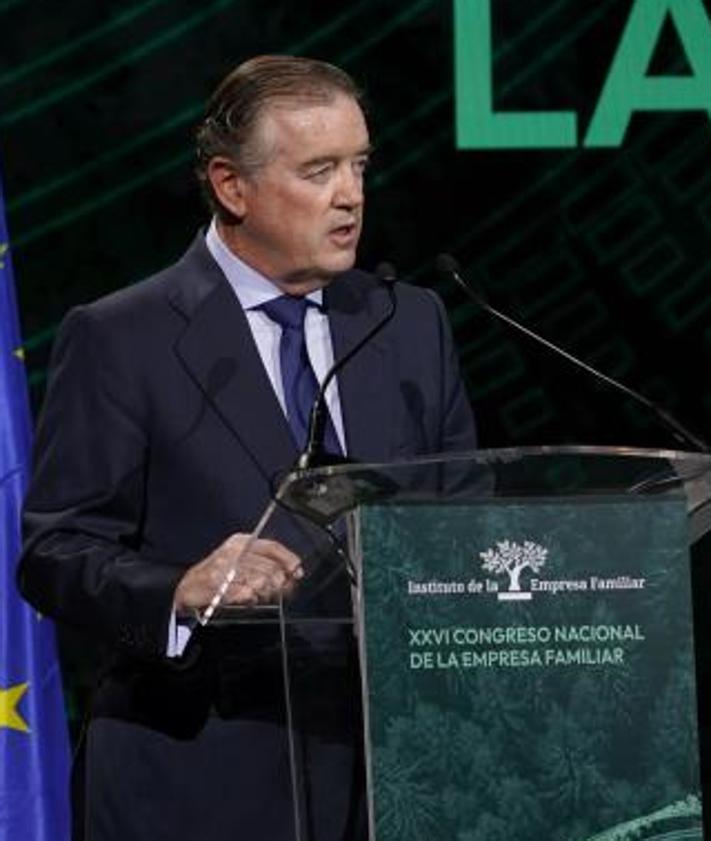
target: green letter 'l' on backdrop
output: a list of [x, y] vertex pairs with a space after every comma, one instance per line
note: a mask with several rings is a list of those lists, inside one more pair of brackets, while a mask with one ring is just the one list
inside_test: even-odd
[[369, 764], [376, 841], [627, 841], [656, 838], [677, 841], [702, 838], [686, 508], [682, 499], [587, 498], [583, 500], [483, 503], [476, 505], [374, 507], [362, 512], [361, 535], [363, 555], [362, 616], [368, 708]]
[[507, 148], [562, 148], [576, 146], [577, 116], [572, 112], [511, 112], [495, 113], [493, 104], [491, 0], [455, 0], [454, 8], [455, 24], [455, 71], [457, 147], [461, 149], [472, 148], [486, 149]]

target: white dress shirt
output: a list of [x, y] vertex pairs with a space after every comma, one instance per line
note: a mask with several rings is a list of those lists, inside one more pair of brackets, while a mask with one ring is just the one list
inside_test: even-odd
[[[235, 294], [245, 314], [259, 353], [281, 408], [286, 415], [284, 392], [282, 383], [279, 352], [282, 328], [258, 307], [283, 294], [282, 290], [231, 252], [222, 240], [213, 219], [206, 235], [207, 248], [223, 272]], [[304, 328], [308, 355], [317, 380], [321, 383], [333, 364], [333, 349], [328, 318], [321, 308], [323, 296], [322, 289], [311, 293], [307, 297], [318, 305], [307, 307]], [[170, 621], [167, 650], [167, 657], [181, 656], [195, 625], [195, 620], [178, 620], [173, 610]], [[334, 377], [326, 392], [326, 401], [343, 454], [347, 451], [337, 383]]]

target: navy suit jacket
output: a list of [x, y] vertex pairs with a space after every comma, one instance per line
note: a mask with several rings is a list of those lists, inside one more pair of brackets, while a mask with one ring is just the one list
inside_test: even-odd
[[[293, 840], [277, 641], [274, 630], [263, 627], [197, 630], [184, 657], [173, 662], [164, 656], [174, 591], [183, 573], [232, 533], [251, 531], [269, 500], [275, 478], [293, 464], [298, 454], [238, 301], [199, 235], [182, 260], [154, 277], [68, 314], [57, 339], [48, 391], [37, 431], [35, 472], [25, 506], [26, 543], [18, 574], [22, 592], [43, 613], [82, 629], [106, 643], [111, 652], [97, 690], [84, 743], [86, 766], [76, 816], [91, 841], [267, 839]], [[444, 310], [434, 293], [398, 284], [396, 318], [338, 375], [348, 454], [361, 461], [383, 461], [475, 447], [473, 419], [461, 383]], [[305, 820], [314, 840], [360, 838], [362, 782], [358, 669], [351, 632], [340, 629], [328, 635], [294, 632], [296, 716], [299, 722]], [[369, 275], [351, 270], [333, 280], [325, 295], [336, 359], [342, 357], [388, 309], [388, 293]], [[316, 527], [281, 511], [269, 532], [307, 558], [306, 594], [324, 568], [329, 547]], [[345, 575], [336, 575], [318, 595], [325, 609], [347, 610], [349, 592]]]

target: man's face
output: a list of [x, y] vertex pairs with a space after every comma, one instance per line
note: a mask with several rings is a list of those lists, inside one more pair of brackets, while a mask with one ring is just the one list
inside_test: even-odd
[[333, 274], [349, 269], [354, 264], [357, 244], [361, 233], [363, 205], [363, 177], [369, 154], [369, 137], [363, 113], [355, 100], [343, 94], [336, 94], [330, 103], [315, 105], [271, 105], [265, 110], [256, 129], [260, 146], [267, 161], [250, 175], [239, 177], [239, 216], [242, 222], [230, 229], [228, 243], [242, 259], [263, 274], [291, 291], [297, 288], [324, 285]]

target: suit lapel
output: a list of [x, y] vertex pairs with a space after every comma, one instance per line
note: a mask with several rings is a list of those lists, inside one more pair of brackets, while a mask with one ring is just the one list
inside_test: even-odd
[[[279, 404], [258, 352], [245, 315], [226, 279], [208, 251], [201, 233], [176, 268], [182, 269], [178, 282], [169, 295], [171, 304], [186, 318], [186, 327], [177, 342], [175, 350], [190, 376], [268, 480], [293, 464], [298, 454], [287, 421]], [[349, 457], [363, 461], [384, 461], [392, 457], [394, 442], [393, 390], [397, 385], [394, 362], [382, 332], [360, 350], [338, 375], [338, 385]], [[334, 281], [326, 290], [326, 301], [335, 359], [340, 359], [356, 345], [388, 310], [388, 295], [370, 276], [357, 272], [348, 272]]]
[[[349, 456], [360, 461], [386, 461], [392, 453], [393, 439], [392, 390], [396, 384], [393, 373], [394, 361], [387, 351], [387, 346], [382, 333], [377, 335], [348, 362], [338, 376], [338, 386]], [[387, 294], [370, 277], [354, 271], [339, 278], [327, 289], [326, 298], [335, 359], [342, 359], [386, 313], [389, 305]]]
[[233, 291], [210, 255], [201, 236], [185, 257], [186, 272], [183, 281], [171, 296], [171, 302], [187, 319], [186, 327], [176, 344], [176, 351], [188, 373], [243, 447], [269, 480], [293, 464], [298, 455], [288, 425], [263, 365], [245, 315]]

